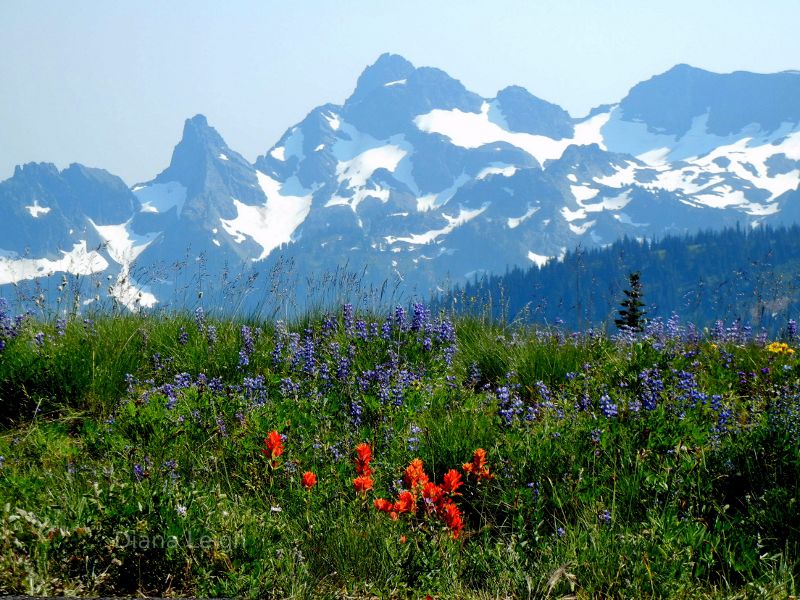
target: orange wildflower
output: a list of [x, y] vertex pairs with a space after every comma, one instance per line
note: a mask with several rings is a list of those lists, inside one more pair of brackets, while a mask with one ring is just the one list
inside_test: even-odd
[[398, 496], [397, 500], [393, 506], [394, 510], [399, 514], [416, 512], [416, 500], [410, 491], [403, 491]]
[[393, 521], [398, 519], [398, 515], [394, 508], [394, 504], [391, 502], [383, 498], [377, 498], [374, 502], [374, 506], [378, 511], [383, 512], [389, 514]]
[[423, 469], [423, 461], [418, 458], [414, 458], [404, 472], [404, 481], [406, 485], [412, 492], [416, 491], [418, 487], [424, 486], [429, 480]]
[[463, 485], [461, 473], [454, 469], [450, 469], [444, 476], [443, 482], [441, 486], [445, 493], [452, 495], [458, 495], [457, 489]]
[[302, 474], [302, 484], [308, 491], [315, 486], [317, 482], [317, 477], [312, 471], [307, 471]]
[[282, 437], [277, 431], [273, 430], [264, 440], [265, 448], [261, 450], [262, 454], [273, 460], [282, 455], [284, 451]]
[[472, 475], [479, 479], [492, 479], [494, 476], [487, 467], [486, 452], [482, 447], [475, 450], [475, 451], [471, 462], [462, 464], [463, 469], [468, 475]]
[[368, 466], [372, 459], [372, 454], [370, 446], [365, 441], [357, 446], [355, 450], [357, 455], [356, 460], [355, 458], [356, 471], [359, 476], [368, 476], [372, 474], [372, 469]]
[[451, 501], [442, 505], [440, 512], [440, 516], [445, 523], [447, 527], [451, 530], [453, 539], [457, 539], [464, 526], [460, 511], [456, 505]]
[[355, 489], [357, 493], [366, 494], [367, 491], [373, 489], [374, 482], [370, 476], [366, 475], [360, 475], [353, 480], [353, 484]]
[[431, 503], [435, 504], [439, 503], [442, 499], [444, 495], [444, 490], [439, 486], [434, 483], [429, 481], [430, 482], [425, 483], [423, 487], [422, 494], [423, 498], [430, 501]]

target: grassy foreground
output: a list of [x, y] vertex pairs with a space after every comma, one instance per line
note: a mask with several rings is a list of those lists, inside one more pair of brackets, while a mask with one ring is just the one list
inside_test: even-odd
[[613, 340], [596, 334], [527, 330], [429, 315], [421, 304], [383, 317], [354, 315], [352, 309], [292, 324], [210, 320], [205, 315], [100, 317], [48, 321], [14, 317], [0, 305], [0, 594], [133, 595], [244, 597], [563, 597], [788, 598], [800, 589], [800, 370], [791, 327], [784, 344], [755, 338], [736, 327], [699, 334], [674, 322], [652, 324], [646, 333]]

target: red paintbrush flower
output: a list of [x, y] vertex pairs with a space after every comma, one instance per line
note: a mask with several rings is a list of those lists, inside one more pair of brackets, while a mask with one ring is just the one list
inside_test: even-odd
[[442, 499], [444, 495], [444, 490], [439, 486], [434, 483], [429, 481], [430, 482], [425, 483], [422, 490], [422, 497], [434, 504], [438, 504]]
[[357, 446], [355, 450], [357, 455], [355, 460], [356, 472], [359, 476], [368, 476], [372, 474], [372, 469], [368, 466], [372, 459], [372, 454], [370, 446], [365, 441]]
[[487, 465], [486, 452], [483, 448], [477, 448], [473, 454], [472, 462], [463, 464], [462, 467], [466, 474], [475, 476], [478, 480], [485, 479], [491, 479], [495, 476], [489, 472]]
[[404, 472], [404, 481], [408, 489], [416, 494], [418, 488], [423, 486], [430, 480], [424, 472], [423, 461], [418, 458], [414, 458]]
[[464, 526], [460, 511], [454, 503], [450, 501], [442, 505], [439, 511], [439, 515], [449, 529], [451, 530], [453, 539], [457, 539]]
[[353, 484], [355, 489], [357, 493], [364, 494], [369, 490], [373, 489], [374, 482], [373, 482], [372, 478], [367, 475], [360, 475], [353, 480]]
[[445, 493], [452, 495], [458, 495], [457, 489], [463, 485], [461, 473], [454, 469], [450, 469], [444, 476], [443, 482], [441, 486]]
[[273, 430], [264, 440], [265, 448], [261, 450], [262, 454], [273, 461], [283, 454], [284, 451], [282, 437], [277, 431]]
[[398, 498], [393, 507], [395, 511], [399, 514], [416, 512], [416, 500], [412, 494], [408, 491], [403, 491], [398, 496]]
[[317, 482], [317, 477], [312, 471], [307, 471], [302, 474], [302, 483], [303, 487], [307, 490], [311, 490], [315, 486]]

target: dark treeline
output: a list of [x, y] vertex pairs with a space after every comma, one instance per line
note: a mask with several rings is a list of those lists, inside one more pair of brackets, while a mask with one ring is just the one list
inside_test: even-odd
[[562, 261], [550, 261], [544, 267], [514, 268], [501, 275], [484, 276], [452, 291], [438, 302], [461, 313], [477, 313], [498, 318], [540, 324], [563, 323], [570, 328], [600, 327], [615, 330], [614, 322], [630, 272], [640, 272], [647, 318], [669, 318], [674, 312], [685, 322], [708, 326], [719, 320], [730, 322], [738, 319], [744, 324], [777, 332], [800, 313], [800, 226], [776, 228], [762, 227], [747, 230], [740, 228], [701, 232], [686, 236], [672, 236], [650, 241], [625, 238], [604, 248], [578, 248], [566, 254]]

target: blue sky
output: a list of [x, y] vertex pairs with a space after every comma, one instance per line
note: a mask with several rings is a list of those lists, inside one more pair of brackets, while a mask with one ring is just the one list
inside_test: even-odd
[[50, 161], [63, 168], [73, 161], [108, 169], [131, 184], [152, 178], [167, 165], [185, 118], [203, 112], [233, 148], [251, 160], [271, 147], [285, 129], [303, 118], [314, 106], [327, 102], [340, 103], [349, 95], [360, 72], [384, 51], [402, 54], [415, 64], [440, 67], [471, 89], [489, 98], [506, 85], [517, 84], [581, 117], [594, 105], [620, 100], [632, 85], [681, 62], [719, 72], [738, 70], [769, 72], [800, 68], [800, 3], [795, 0], [748, 1], [548, 0], [405, 0], [396, 3], [377, 0], [189, 1], [28, 0], [0, 2], [0, 180], [12, 175], [14, 165], [30, 161]]

